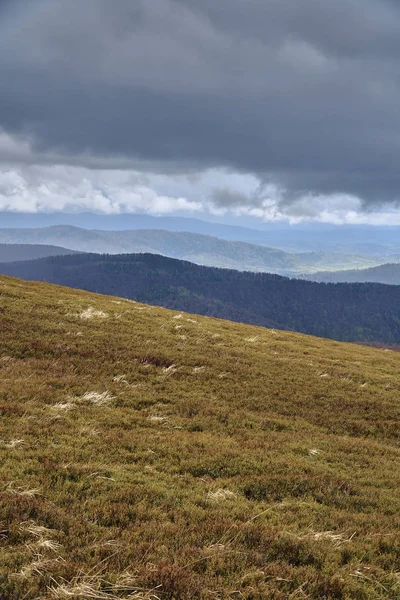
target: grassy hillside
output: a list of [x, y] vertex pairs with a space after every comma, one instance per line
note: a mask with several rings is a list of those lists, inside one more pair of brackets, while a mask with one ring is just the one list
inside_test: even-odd
[[318, 252], [310, 252], [298, 254], [288, 253], [277, 249], [259, 245], [225, 240], [214, 237], [185, 232], [172, 232], [160, 230], [114, 231], [90, 230], [68, 226], [57, 226], [39, 229], [0, 229], [0, 242], [62, 245], [77, 251], [114, 254], [125, 253], [153, 253], [184, 260], [188, 260], [203, 265], [252, 271], [279, 273], [285, 275], [293, 275], [297, 273], [311, 273], [323, 270], [334, 270], [369, 267], [381, 264], [385, 260], [375, 256], [363, 256]]
[[165, 307], [253, 324], [288, 329], [344, 341], [373, 341], [392, 345], [400, 343], [400, 287], [371, 284], [325, 284], [299, 280], [291, 280], [277, 275], [261, 273], [242, 273], [237, 271], [211, 268], [155, 255], [104, 255], [87, 254], [68, 257], [51, 257], [40, 260], [0, 265], [0, 272], [25, 279], [45, 281], [101, 293], [116, 295]]
[[0, 244], [0, 262], [7, 262], [31, 260], [50, 256], [74, 254], [75, 252], [72, 250], [56, 246], [25, 244]]
[[13, 600], [46, 598], [243, 599], [251, 600], [300, 598], [369, 600], [400, 597], [400, 511], [399, 430], [400, 354], [200, 317], [40, 283], [28, 283], [0, 276], [0, 407], [1, 413], [0, 458], [0, 597]]
[[400, 285], [400, 264], [392, 263], [382, 265], [367, 269], [363, 269], [347, 270], [339, 272], [319, 272], [306, 277], [314, 281], [323, 282], [371, 282], [395, 285]]

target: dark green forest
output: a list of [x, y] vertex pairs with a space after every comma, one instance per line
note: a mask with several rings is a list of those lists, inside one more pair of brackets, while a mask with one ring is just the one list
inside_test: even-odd
[[200, 266], [187, 262], [151, 254], [117, 255], [77, 254], [79, 255], [51, 257], [30, 261], [0, 265], [1, 273], [25, 279], [44, 281], [100, 293], [120, 296], [142, 302], [194, 313], [263, 326], [287, 329], [342, 341], [377, 342], [391, 345], [400, 344], [400, 286], [390, 286], [372, 283], [318, 283], [270, 274], [244, 272]]

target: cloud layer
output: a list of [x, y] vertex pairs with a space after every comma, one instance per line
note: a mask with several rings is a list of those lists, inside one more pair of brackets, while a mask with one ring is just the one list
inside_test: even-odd
[[285, 191], [274, 185], [265, 185], [254, 175], [235, 174], [230, 171], [215, 169], [205, 170], [200, 174], [188, 176], [112, 169], [93, 169], [59, 164], [55, 165], [29, 165], [4, 167], [0, 169], [0, 211], [14, 211], [27, 213], [42, 212], [64, 212], [89, 211], [109, 214], [132, 213], [147, 213], [163, 215], [178, 213], [189, 213], [196, 216], [207, 213], [222, 217], [228, 213], [238, 216], [253, 217], [264, 221], [285, 220], [294, 223], [305, 221], [340, 224], [380, 224], [400, 225], [400, 212], [393, 212], [388, 205], [385, 209], [365, 211], [359, 198], [343, 194], [301, 196], [289, 203], [285, 202]]
[[[86, 0], [78, 3], [67, 0], [0, 0], [0, 78], [5, 84], [0, 95], [0, 163], [8, 173], [11, 165], [20, 174], [26, 200], [41, 206], [32, 178], [32, 165], [69, 165], [77, 169], [92, 168], [86, 178], [96, 190], [96, 169], [130, 170], [127, 178], [152, 173], [199, 177], [208, 172], [235, 173], [235, 185], [216, 181], [205, 201], [201, 188], [197, 197], [185, 198], [185, 184], [174, 198], [192, 211], [206, 205], [213, 210], [248, 211], [309, 218], [338, 212], [338, 204], [350, 214], [398, 206], [400, 197], [400, 4], [395, 0], [338, 0], [326, 4], [317, 0], [218, 0], [116, 0]], [[75, 195], [72, 189], [60, 191], [49, 173], [43, 183], [51, 197], [54, 192], [54, 209], [62, 205], [58, 193], [81, 197], [83, 182]], [[154, 190], [155, 196], [140, 193], [157, 211], [169, 197], [167, 188]], [[240, 176], [256, 180], [256, 192], [247, 190]], [[131, 196], [117, 205], [136, 205]], [[3, 173], [0, 187], [9, 186]]]

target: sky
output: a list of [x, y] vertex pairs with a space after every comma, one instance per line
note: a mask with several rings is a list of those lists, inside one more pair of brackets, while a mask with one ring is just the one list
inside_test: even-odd
[[99, 211], [107, 214], [133, 212], [223, 217], [234, 215], [267, 221], [400, 225], [400, 3], [396, 0], [253, 0], [23, 0], [0, 0], [0, 211], [40, 212], [63, 211]]

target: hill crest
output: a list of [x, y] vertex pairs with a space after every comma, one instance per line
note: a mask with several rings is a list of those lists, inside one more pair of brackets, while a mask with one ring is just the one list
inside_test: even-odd
[[22, 278], [41, 280], [107, 294], [111, 294], [166, 307], [258, 325], [294, 330], [344, 341], [377, 342], [393, 345], [400, 344], [400, 324], [399, 319], [400, 287], [375, 284], [329, 284], [285, 278], [276, 274], [241, 272], [202, 266], [153, 254], [118, 255], [76, 254], [69, 257], [51, 257], [34, 261], [0, 265], [0, 272]]

